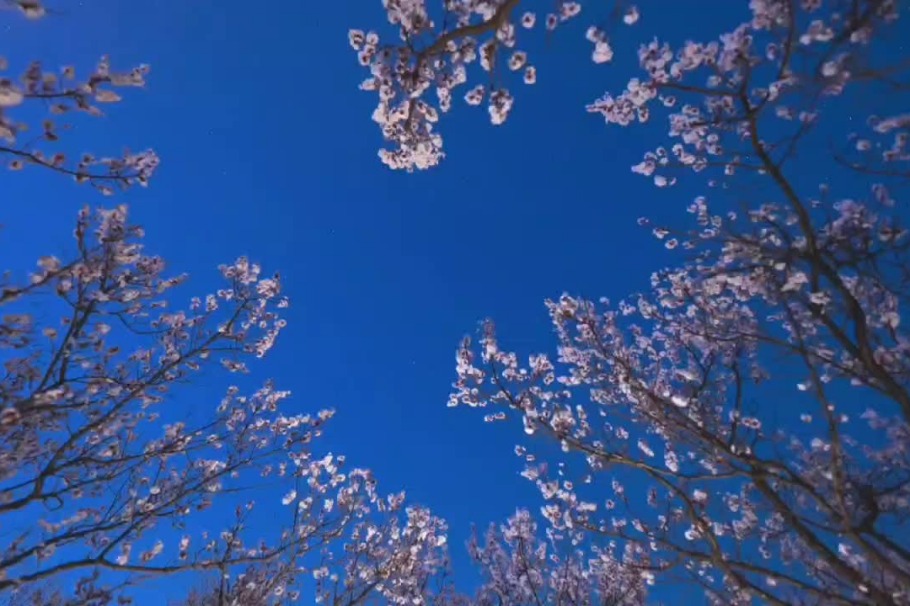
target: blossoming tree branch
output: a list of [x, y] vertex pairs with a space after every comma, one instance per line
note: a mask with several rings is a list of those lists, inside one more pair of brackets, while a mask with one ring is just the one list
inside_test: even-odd
[[[170, 273], [164, 260], [144, 248], [144, 230], [131, 221], [127, 205], [83, 209], [76, 212], [70, 256], [40, 256], [32, 271], [7, 271], [0, 283], [0, 363], [0, 523], [7, 539], [0, 551], [0, 602], [8, 606], [104, 606], [131, 603], [138, 588], [157, 588], [167, 577], [188, 577], [194, 587], [180, 603], [186, 606], [265, 606], [303, 601], [345, 606], [380, 603], [454, 605], [516, 603], [532, 597], [556, 602], [577, 595], [619, 596], [619, 604], [639, 603], [644, 587], [634, 572], [617, 585], [618, 562], [605, 550], [594, 562], [573, 553], [559, 566], [545, 558], [549, 544], [524, 509], [471, 544], [470, 555], [492, 581], [476, 594], [460, 593], [451, 581], [446, 524], [426, 508], [408, 503], [404, 493], [382, 494], [370, 470], [349, 465], [344, 456], [319, 449], [319, 438], [335, 412], [288, 413], [291, 394], [268, 379], [248, 392], [237, 386], [277, 344], [288, 305], [279, 276], [264, 274], [259, 265], [243, 257], [218, 268], [223, 287], [197, 296], [185, 294], [189, 276]], [[92, 104], [119, 101], [111, 86], [142, 86], [146, 66], [117, 77], [104, 57], [86, 82], [64, 87], [58, 83], [73, 78], [74, 67], [48, 72], [33, 62], [19, 81], [0, 80], [0, 118], [7, 124], [5, 153], [11, 170], [38, 169], [91, 184], [105, 196], [135, 184], [146, 185], [159, 161], [153, 150], [119, 160], [83, 158], [75, 167], [54, 150], [57, 126], [45, 121], [42, 137], [19, 142], [27, 127], [13, 118], [27, 103], [69, 103], [54, 114], [67, 116], [74, 107], [100, 117]], [[210, 402], [186, 391], [186, 386], [220, 375], [226, 380], [221, 397]], [[46, 17], [48, 9], [33, 0], [12, 0], [5, 5], [32, 19]], [[281, 531], [268, 533], [255, 523], [266, 516], [279, 522]]]
[[[5, 538], [0, 550], [0, 601], [10, 605], [101, 606], [130, 603], [137, 585], [155, 586], [168, 576], [188, 574], [196, 586], [186, 603], [249, 606], [285, 603], [301, 598], [339, 605], [381, 600], [391, 603], [419, 603], [431, 590], [428, 579], [438, 577], [444, 590], [446, 526], [425, 508], [406, 504], [404, 493], [381, 495], [371, 471], [346, 464], [345, 456], [319, 450], [319, 438], [334, 412], [287, 413], [290, 394], [267, 379], [248, 392], [236, 385], [270, 352], [286, 322], [282, 315], [288, 306], [278, 275], [268, 275], [245, 257], [218, 268], [224, 285], [210, 294], [185, 295], [187, 276], [170, 273], [164, 260], [143, 247], [144, 229], [131, 222], [126, 205], [77, 211], [69, 257], [42, 256], [32, 271], [7, 270], [0, 283], [0, 490], [0, 522]], [[74, 80], [74, 68], [49, 71], [32, 62], [20, 79], [0, 79], [0, 153], [9, 157], [9, 169], [39, 169], [92, 184], [105, 195], [134, 184], [145, 185], [158, 162], [153, 151], [100, 160], [86, 156], [74, 165], [54, 150], [58, 127], [48, 119], [37, 139], [22, 140], [25, 125], [14, 118], [27, 104], [46, 105], [54, 116], [80, 111], [100, 115], [94, 104], [118, 101], [112, 87], [142, 85], [146, 67], [117, 76], [105, 57], [85, 81]], [[216, 381], [220, 370], [226, 382], [221, 397], [212, 400], [184, 390], [203, 376]], [[34, 0], [11, 0], [2, 5], [34, 20], [50, 12]], [[281, 530], [270, 534], [254, 524], [264, 514], [280, 522]]]
[[[80, 114], [103, 116], [102, 106], [119, 102], [121, 98], [116, 89], [144, 86], [149, 67], [142, 64], [124, 72], [114, 70], [108, 57], [102, 57], [88, 77], [78, 77], [75, 66], [65, 66], [59, 70], [46, 70], [38, 60], [29, 62], [22, 72], [18, 83], [2, 74], [9, 69], [8, 58], [0, 56], [0, 156], [6, 156], [8, 169], [21, 170], [30, 166], [39, 166], [70, 177], [79, 183], [89, 183], [107, 196], [135, 184], [145, 186], [159, 163], [157, 155], [151, 150], [135, 153], [127, 151], [120, 157], [97, 157], [90, 153], [82, 154], [77, 162], [60, 151], [51, 152], [49, 148], [60, 139], [69, 124], [63, 122], [65, 116]], [[5, 0], [0, 6], [14, 10], [29, 19], [39, 19], [47, 15], [47, 9], [37, 0]], [[17, 110], [34, 108], [45, 115], [38, 125], [17, 120]]]
[[[0, 521], [7, 539], [0, 551], [0, 601], [27, 606], [129, 603], [135, 587], [187, 574], [195, 583], [184, 606], [264, 606], [300, 600], [331, 604], [535, 605], [580, 604], [643, 605], [656, 587], [696, 587], [711, 604], [910, 605], [910, 348], [901, 309], [909, 296], [906, 218], [909, 57], [900, 43], [905, 7], [895, 0], [752, 0], [742, 3], [743, 22], [731, 30], [674, 47], [647, 33], [648, 14], [662, 4], [518, 0], [383, 0], [390, 29], [350, 32], [350, 42], [368, 73], [360, 88], [379, 96], [374, 116], [388, 145], [379, 156], [392, 169], [422, 170], [441, 164], [445, 115], [456, 101], [484, 107], [493, 125], [504, 124], [520, 98], [511, 89], [538, 82], [532, 46], [535, 36], [585, 35], [592, 60], [607, 69], [619, 53], [635, 53], [641, 69], [621, 89], [579, 106], [616, 128], [666, 119], [668, 141], [630, 160], [631, 171], [665, 189], [686, 180], [703, 185], [703, 195], [680, 201], [691, 217], [687, 226], [639, 224], [679, 259], [651, 276], [651, 289], [613, 301], [563, 295], [546, 303], [557, 341], [554, 354], [509, 351], [490, 320], [459, 348], [451, 405], [483, 408], [489, 422], [515, 422], [521, 473], [540, 489], [541, 503], [522, 504], [508, 520], [472, 537], [467, 551], [482, 579], [468, 592], [451, 579], [446, 523], [400, 494], [381, 494], [372, 473], [318, 446], [333, 410], [289, 413], [291, 394], [269, 379], [242, 390], [280, 338], [287, 306], [280, 280], [244, 257], [218, 268], [224, 285], [212, 293], [184, 294], [192, 282], [146, 250], [126, 205], [78, 210], [69, 256], [41, 256], [31, 272], [11, 268], [0, 285], [0, 362]], [[27, 62], [18, 79], [0, 79], [0, 150], [11, 169], [38, 169], [91, 184], [104, 194], [149, 181], [159, 161], [154, 152], [72, 161], [54, 148], [68, 121], [120, 99], [117, 88], [143, 86], [146, 66], [118, 74], [104, 57], [87, 77]], [[225, 379], [222, 395], [211, 402], [185, 388], [204, 374]], [[7, 0], [2, 6], [32, 20], [51, 10], [35, 0]], [[260, 511], [283, 521], [279, 532], [268, 533], [255, 524]], [[44, 107], [50, 114], [33, 137], [23, 120]]]
[[[616, 585], [625, 584], [631, 569], [649, 584], [695, 584], [713, 604], [910, 604], [910, 339], [901, 313], [908, 300], [907, 211], [910, 56], [899, 41], [906, 36], [906, 4], [889, 0], [743, 0], [739, 26], [674, 46], [647, 32], [648, 11], [661, 11], [661, 3], [507, 0], [384, 0], [390, 28], [350, 32], [350, 42], [368, 73], [360, 88], [378, 97], [373, 116], [387, 145], [378, 155], [391, 169], [428, 170], [444, 161], [442, 134], [453, 103], [484, 106], [493, 125], [503, 124], [520, 100], [516, 88], [538, 81], [531, 44], [542, 37], [585, 35], [591, 46], [590, 61], [608, 65], [621, 53], [636, 53], [640, 71], [626, 76], [627, 85], [580, 106], [615, 129], [657, 120], [667, 124], [667, 140], [630, 161], [631, 170], [664, 189], [684, 180], [702, 184], [703, 195], [679, 202], [692, 215], [688, 227], [640, 224], [679, 256], [676, 264], [653, 272], [650, 290], [615, 300], [590, 301], [566, 294], [546, 303], [557, 341], [555, 352], [521, 356], [505, 347], [491, 320], [483, 323], [478, 340], [466, 339], [457, 352], [457, 378], [450, 405], [483, 408], [488, 422], [516, 421], [524, 437], [516, 449], [525, 476], [539, 487], [549, 536], [564, 536], [586, 550], [608, 549], [617, 559]], [[536, 588], [534, 573], [512, 569], [510, 581]], [[502, 603], [534, 603], [502, 591]], [[690, 1], [695, 13], [707, 6]]]

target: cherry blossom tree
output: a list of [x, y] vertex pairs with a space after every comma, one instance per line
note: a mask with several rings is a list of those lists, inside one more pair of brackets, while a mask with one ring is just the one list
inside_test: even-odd
[[[0, 155], [8, 157], [7, 165], [10, 170], [21, 170], [29, 166], [37, 166], [71, 177], [78, 183], [88, 183], [106, 195], [135, 184], [145, 186], [160, 162], [152, 149], [134, 153], [127, 150], [119, 157], [99, 157], [86, 153], [73, 160], [60, 150], [60, 140], [69, 125], [61, 121], [80, 112], [94, 117], [104, 115], [100, 106], [119, 102], [121, 98], [116, 89], [144, 86], [149, 67], [144, 64], [123, 72], [112, 69], [110, 59], [104, 56], [87, 76], [78, 77], [76, 67], [66, 65], [57, 71], [46, 71], [40, 61], [33, 61], [24, 66], [18, 83], [9, 77], [0, 77]], [[1, 7], [13, 9], [30, 19], [39, 19], [47, 15], [48, 10], [40, 0], [5, 0]], [[19, 112], [32, 117], [44, 113], [44, 117], [35, 125], [16, 118]], [[8, 59], [0, 56], [0, 76], [9, 69]]]
[[[190, 596], [190, 603], [262, 604], [299, 597], [298, 576], [311, 575], [324, 602], [355, 604], [374, 592], [394, 603], [412, 603], [445, 560], [445, 525], [424, 508], [406, 507], [403, 493], [380, 499], [373, 476], [363, 469], [345, 470], [345, 457], [314, 453], [313, 445], [334, 411], [290, 415], [283, 412], [288, 394], [268, 382], [248, 396], [234, 385], [203, 414], [190, 414], [173, 402], [174, 389], [219, 366], [229, 375], [249, 373], [247, 360], [266, 356], [286, 322], [279, 314], [287, 305], [277, 276], [265, 277], [258, 266], [243, 258], [220, 268], [226, 286], [176, 309], [172, 291], [182, 284], [184, 276], [167, 277], [162, 259], [144, 253], [140, 228], [129, 224], [125, 206], [110, 210], [80, 212], [75, 231], [77, 257], [66, 263], [50, 256], [38, 260], [39, 270], [22, 281], [3, 284], [0, 302], [10, 310], [1, 323], [5, 374], [0, 383], [0, 515], [8, 532], [19, 529], [0, 557], [0, 593], [23, 591], [37, 603], [106, 603], [121, 596], [120, 589], [145, 578], [194, 571], [217, 573], [219, 581], [211, 598]], [[284, 525], [277, 536], [257, 536], [249, 529], [258, 505], [242, 497], [272, 493], [283, 484]], [[34, 303], [64, 313], [59, 322], [41, 322], [26, 312]], [[43, 589], [54, 581], [75, 583], [75, 595]], [[227, 500], [230, 516], [218, 516]], [[212, 527], [212, 519], [225, 521], [224, 528]]]
[[[9, 276], [0, 287], [0, 304], [6, 308], [0, 324], [0, 349], [5, 373], [0, 379], [0, 522], [12, 539], [0, 554], [0, 595], [23, 604], [105, 604], [127, 599], [123, 591], [144, 580], [187, 572], [214, 573], [219, 579], [212, 592], [190, 595], [188, 604], [271, 604], [300, 598], [301, 576], [313, 578], [315, 596], [329, 604], [357, 604], [375, 593], [390, 603], [413, 604], [445, 565], [446, 526], [424, 508], [406, 506], [404, 493], [381, 498], [371, 472], [347, 468], [344, 456], [315, 452], [314, 445], [334, 411], [292, 415], [284, 411], [289, 394], [268, 382], [246, 395], [235, 383], [209, 405], [179, 400], [180, 387], [220, 372], [239, 378], [250, 372], [248, 361], [266, 356], [286, 323], [280, 314], [288, 305], [278, 276], [267, 276], [245, 257], [220, 268], [224, 287], [179, 306], [174, 302], [187, 277], [166, 275], [165, 261], [144, 251], [141, 228], [129, 223], [127, 207], [80, 211], [74, 232], [76, 254], [69, 260], [41, 257], [36, 271], [18, 281]], [[272, 536], [255, 531], [254, 518], [261, 509], [283, 524]], [[274, 494], [275, 504], [262, 508], [251, 497]]]
[[[34, 584], [42, 585], [72, 572], [140, 575], [211, 569], [227, 572], [236, 565], [298, 555], [322, 547], [375, 500], [374, 479], [364, 470], [343, 471], [344, 457], [314, 456], [311, 446], [333, 411], [288, 415], [281, 411], [289, 394], [268, 382], [248, 395], [231, 385], [205, 416], [175, 409], [169, 392], [211, 367], [220, 366], [228, 373], [247, 373], [247, 359], [265, 357], [285, 324], [279, 313], [288, 303], [281, 295], [279, 278], [263, 276], [259, 267], [242, 258], [220, 269], [226, 286], [179, 309], [167, 295], [185, 280], [183, 276], [166, 277], [163, 259], [144, 253], [141, 229], [129, 223], [125, 206], [117, 209], [80, 212], [74, 233], [78, 254], [68, 262], [45, 256], [26, 280], [4, 283], [0, 303], [6, 308], [0, 337], [5, 372], [0, 382], [0, 514], [9, 533], [19, 529], [0, 556], [0, 592]], [[210, 509], [231, 494], [273, 476], [286, 485], [286, 529], [271, 542], [248, 539], [245, 530], [256, 503], [240, 501], [223, 529], [209, 529]], [[60, 312], [59, 320], [40, 320], [30, 311], [38, 301], [44, 315]]]
[[[645, 604], [645, 581], [634, 567], [621, 564], [614, 553], [616, 545], [612, 544], [603, 549], [594, 546], [589, 554], [577, 546], [565, 549], [565, 535], [549, 531], [545, 540], [538, 535], [538, 526], [529, 510], [517, 510], [499, 529], [492, 524], [482, 540], [475, 534], [469, 545], [470, 554], [486, 579], [473, 603], [479, 606], [506, 604], [518, 605], [559, 604], [630, 606]], [[637, 559], [635, 554], [628, 553], [628, 559]]]
[[[447, 579], [446, 525], [426, 508], [406, 506], [403, 492], [376, 501], [374, 510], [347, 530], [342, 549], [323, 552], [311, 571], [315, 603], [337, 606], [352, 606], [358, 604], [456, 604], [447, 600], [453, 590]], [[266, 606], [279, 603], [284, 591], [274, 592], [274, 586], [299, 584], [300, 571], [285, 560], [277, 563], [250, 567], [232, 584], [222, 583], [196, 591], [184, 602], [182, 606]]]
[[[424, 508], [403, 506], [403, 494], [383, 500], [370, 517], [353, 526], [342, 550], [323, 559], [313, 573], [316, 584], [316, 603], [337, 606], [352, 606], [358, 604], [418, 604], [438, 606], [470, 606], [562, 604], [628, 606], [644, 605], [645, 583], [637, 569], [621, 564], [610, 548], [587, 551], [577, 546], [566, 549], [565, 536], [548, 530], [545, 540], [539, 536], [536, 523], [527, 510], [520, 510], [499, 528], [493, 524], [482, 539], [475, 534], [468, 545], [469, 555], [485, 578], [480, 588], [471, 595], [459, 591], [449, 573], [446, 525]], [[232, 584], [216, 584], [195, 592], [180, 606], [267, 606], [280, 603], [271, 588], [298, 575], [286, 566], [263, 565], [250, 568]]]
[[[300, 598], [303, 578], [314, 579], [316, 596], [341, 595], [352, 604], [373, 593], [401, 603], [414, 598], [444, 561], [445, 525], [425, 509], [406, 506], [403, 493], [381, 498], [371, 472], [347, 466], [344, 456], [318, 451], [317, 441], [334, 411], [289, 412], [288, 391], [278, 389], [272, 381], [250, 385], [250, 361], [266, 357], [287, 322], [281, 315], [288, 306], [278, 275], [267, 275], [245, 257], [220, 267], [223, 287], [202, 296], [184, 296], [186, 275], [169, 275], [163, 258], [145, 252], [142, 227], [131, 223], [126, 205], [80, 211], [76, 220], [71, 258], [40, 257], [35, 271], [21, 276], [11, 269], [0, 280], [0, 492], [0, 523], [6, 540], [0, 550], [0, 604], [38, 606], [102, 606], [131, 603], [130, 589], [137, 584], [183, 573], [217, 579], [212, 592], [193, 592], [187, 603], [224, 604], [282, 603]], [[86, 81], [62, 85], [74, 77], [68, 68], [61, 79], [31, 64], [19, 84], [0, 79], [0, 128], [8, 144], [0, 152], [11, 156], [11, 169], [33, 164], [89, 182], [107, 194], [116, 186], [145, 185], [158, 161], [151, 151], [114, 160], [85, 158], [73, 168], [60, 153], [51, 157], [31, 145], [18, 145], [16, 135], [26, 129], [10, 117], [22, 104], [47, 104], [55, 115], [74, 109], [99, 114], [93, 104], [117, 101], [113, 86], [141, 86], [146, 68], [115, 75], [105, 58]], [[47, 10], [35, 0], [10, 0], [4, 5], [35, 19]], [[44, 122], [42, 142], [57, 140], [53, 122]], [[221, 395], [211, 398], [220, 372], [227, 381]], [[268, 515], [271, 529], [256, 522]]]
[[[549, 528], [588, 549], [610, 549], [625, 570], [636, 570], [647, 584], [695, 583], [714, 604], [910, 604], [910, 342], [900, 312], [908, 297], [906, 206], [900, 195], [908, 181], [908, 57], [901, 41], [902, 3], [889, 0], [749, 0], [741, 24], [709, 41], [676, 45], [649, 38], [636, 49], [641, 71], [621, 90], [587, 104], [611, 126], [632, 127], [658, 118], [668, 120], [670, 143], [647, 151], [631, 170], [662, 188], [700, 178], [706, 193], [687, 203], [690, 228], [640, 223], [680, 259], [652, 275], [650, 289], [614, 302], [565, 295], [546, 303], [558, 343], [555, 354], [520, 355], [501, 346], [492, 321], [484, 322], [477, 346], [467, 338], [457, 353], [457, 382], [449, 405], [486, 408], [488, 422], [518, 420], [527, 437], [515, 450], [524, 463], [523, 475], [539, 487]], [[510, 78], [537, 79], [527, 51], [519, 47], [539, 24], [551, 31], [600, 7], [595, 2], [494, 0], [444, 1], [438, 11], [421, 0], [389, 0], [383, 4], [401, 39], [384, 45], [376, 32], [351, 31], [350, 40], [371, 76], [360, 86], [380, 95], [374, 118], [392, 147], [379, 153], [389, 167], [410, 170], [434, 167], [444, 156], [436, 127], [462, 84], [468, 104], [487, 103], [492, 123], [501, 124], [515, 101], [506, 88]], [[585, 30], [595, 63], [607, 63], [629, 47], [622, 24], [644, 26], [649, 10], [618, 2], [606, 23], [599, 17]], [[470, 85], [475, 63], [490, 81]]]

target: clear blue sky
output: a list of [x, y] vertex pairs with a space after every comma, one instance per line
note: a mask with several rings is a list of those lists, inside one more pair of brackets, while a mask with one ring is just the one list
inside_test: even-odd
[[[540, 33], [531, 36], [532, 62], [539, 67], [539, 84], [520, 90], [513, 115], [504, 127], [490, 127], [484, 110], [459, 104], [442, 126], [450, 156], [437, 170], [415, 175], [389, 172], [375, 157], [381, 136], [370, 119], [375, 97], [356, 88], [366, 74], [347, 45], [347, 29], [384, 25], [380, 0], [319, 2], [212, 0], [93, 1], [66, 5], [64, 12], [36, 24], [3, 14], [3, 52], [16, 68], [35, 56], [52, 65], [71, 63], [85, 71], [104, 52], [121, 68], [145, 61], [153, 66], [146, 91], [128, 91], [105, 119], [78, 119], [68, 139], [98, 154], [153, 146], [164, 161], [150, 188], [111, 200], [129, 203], [137, 220], [147, 228], [150, 248], [166, 257], [175, 271], [189, 271], [196, 292], [212, 288], [216, 265], [245, 253], [281, 274], [293, 302], [287, 330], [260, 373], [295, 393], [292, 405], [304, 411], [331, 405], [340, 411], [327, 438], [327, 447], [346, 454], [352, 464], [374, 468], [385, 490], [403, 489], [450, 522], [452, 547], [459, 556], [471, 522], [501, 521], [521, 503], [536, 503], [536, 490], [517, 475], [514, 427], [486, 426], [476, 412], [446, 409], [457, 341], [487, 315], [496, 318], [504, 335], [525, 352], [552, 346], [543, 299], [567, 291], [593, 297], [620, 297], [646, 284], [648, 273], [663, 263], [662, 249], [634, 224], [639, 214], [679, 217], [692, 191], [660, 191], [628, 170], [665, 130], [665, 122], [629, 131], [607, 127], [583, 106], [631, 76], [631, 48], [610, 67], [590, 64], [583, 22], [564, 28], [546, 45]], [[82, 203], [107, 203], [91, 190], [33, 169], [3, 177], [3, 266], [24, 271], [38, 255], [68, 250], [71, 220]], [[719, 32], [745, 15], [745, 3], [714, 2], [695, 20], [669, 2], [646, 14], [638, 27], [679, 39]]]

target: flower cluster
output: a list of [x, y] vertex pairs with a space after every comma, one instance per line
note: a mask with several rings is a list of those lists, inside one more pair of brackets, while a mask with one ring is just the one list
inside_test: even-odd
[[[442, 136], [434, 129], [441, 115], [449, 111], [457, 89], [469, 82], [469, 70], [477, 64], [490, 80], [490, 85], [476, 84], [463, 95], [468, 105], [481, 105], [486, 97], [490, 122], [495, 125], [504, 124], [512, 109], [515, 98], [505, 83], [503, 73], [519, 72], [525, 85], [537, 82], [537, 70], [529, 61], [529, 54], [518, 47], [519, 30], [531, 30], [540, 24], [549, 32], [577, 17], [582, 11], [582, 2], [557, 0], [552, 11], [539, 20], [534, 12], [519, 12], [520, 0], [460, 0], [443, 2], [438, 20], [433, 18], [425, 0], [390, 0], [384, 3], [389, 22], [397, 28], [401, 44], [383, 44], [375, 31], [350, 30], [349, 39], [361, 65], [370, 70], [370, 76], [361, 85], [361, 89], [378, 93], [379, 101], [372, 118], [380, 127], [384, 137], [394, 148], [379, 151], [381, 161], [392, 169], [421, 170], [436, 166], [443, 159]], [[598, 30], [588, 36], [595, 43], [594, 60], [600, 62], [608, 62], [613, 55], [605, 34]], [[624, 16], [624, 22], [631, 25], [637, 20], [637, 10], [631, 5]], [[417, 46], [414, 41], [430, 40], [426, 44]], [[430, 98], [429, 92], [435, 92], [435, 100]]]
[[589, 604], [614, 604], [618, 606], [634, 606], [645, 604], [645, 587], [650, 576], [646, 564], [628, 553], [628, 563], [623, 563], [615, 556], [615, 544], [603, 550], [595, 547], [588, 553], [578, 547], [566, 549], [564, 537], [552, 532], [544, 539], [538, 536], [537, 524], [528, 510], [519, 510], [500, 527], [491, 526], [483, 539], [475, 535], [469, 544], [470, 555], [480, 567], [486, 579], [475, 602], [479, 605], [494, 604], [551, 604], [566, 603]]

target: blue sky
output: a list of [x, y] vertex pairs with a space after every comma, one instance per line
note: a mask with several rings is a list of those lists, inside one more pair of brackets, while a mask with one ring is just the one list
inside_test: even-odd
[[[77, 119], [68, 139], [98, 154], [153, 146], [164, 162], [149, 189], [119, 196], [147, 229], [149, 248], [167, 258], [173, 270], [190, 272], [194, 292], [207, 292], [215, 283], [217, 265], [244, 253], [281, 274], [293, 302], [287, 330], [260, 373], [295, 393], [291, 406], [307, 411], [331, 405], [340, 411], [326, 439], [327, 447], [346, 454], [353, 465], [372, 467], [386, 490], [402, 489], [449, 521], [453, 548], [459, 554], [473, 522], [501, 521], [521, 503], [536, 503], [535, 489], [517, 475], [514, 427], [485, 426], [479, 414], [446, 408], [457, 342], [485, 316], [495, 317], [505, 338], [522, 351], [546, 350], [552, 343], [543, 300], [564, 292], [617, 298], [646, 285], [648, 273], [666, 261], [662, 248], [634, 224], [637, 216], [680, 217], [693, 189], [658, 190], [628, 169], [665, 129], [665, 122], [627, 131], [607, 127], [583, 106], [632, 75], [631, 49], [619, 50], [614, 66], [592, 65], [582, 22], [564, 28], [546, 45], [539, 33], [529, 39], [540, 83], [518, 91], [515, 111], [504, 127], [490, 127], [484, 110], [458, 104], [442, 125], [449, 157], [437, 170], [410, 175], [388, 171], [375, 156], [381, 138], [370, 117], [375, 97], [356, 88], [365, 75], [347, 44], [347, 29], [384, 24], [380, 0], [352, 2], [144, 1], [92, 0], [35, 23], [4, 14], [4, 53], [15, 68], [32, 58], [87, 70], [102, 53], [109, 53], [116, 68], [146, 62], [153, 66], [146, 91], [129, 91], [104, 119]], [[25, 270], [38, 255], [67, 251], [72, 220], [81, 204], [109, 202], [63, 178], [33, 169], [5, 176], [0, 238], [5, 267]], [[713, 10], [694, 21], [672, 2], [646, 14], [639, 26], [660, 36], [675, 27], [674, 40], [719, 32], [745, 15], [745, 6], [708, 2]]]

